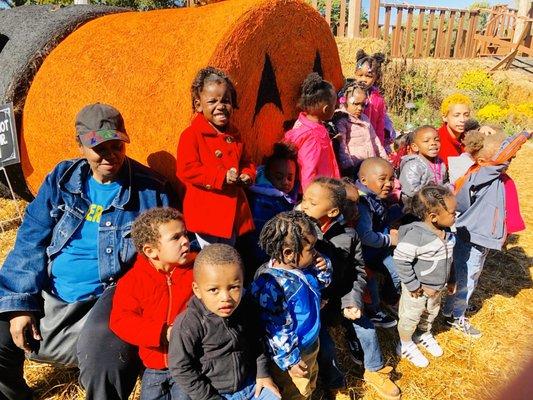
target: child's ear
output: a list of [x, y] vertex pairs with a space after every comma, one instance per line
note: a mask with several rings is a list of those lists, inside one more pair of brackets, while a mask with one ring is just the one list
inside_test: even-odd
[[284, 248], [282, 252], [283, 258], [285, 263], [289, 264], [293, 262], [294, 260], [294, 251], [289, 248]]
[[411, 143], [410, 147], [412, 152], [417, 153], [419, 152], [419, 148], [418, 147], [415, 143]]
[[331, 209], [330, 209], [327, 214], [328, 217], [333, 218], [337, 217], [339, 215], [340, 211], [338, 207], [336, 207]]
[[148, 258], [153, 260], [158, 258], [158, 250], [156, 246], [146, 243], [148, 244], [144, 244], [142, 248], [142, 253]]
[[429, 215], [431, 222], [436, 223], [438, 218], [438, 215], [436, 213], [432, 212]]
[[196, 296], [197, 298], [201, 299], [201, 293], [198, 285], [194, 280], [192, 283], [192, 288], [193, 292]]
[[194, 105], [196, 112], [201, 113], [203, 112], [203, 110], [201, 106], [201, 103], [199, 98], [195, 98], [194, 101]]
[[359, 179], [362, 184], [366, 186], [367, 184], [367, 180], [365, 176], [364, 175], [360, 175], [362, 176], [359, 176]]

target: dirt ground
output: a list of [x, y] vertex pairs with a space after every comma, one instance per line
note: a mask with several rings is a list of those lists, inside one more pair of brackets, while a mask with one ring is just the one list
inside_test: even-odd
[[[483, 337], [478, 340], [470, 340], [444, 328], [439, 320], [435, 327], [436, 337], [444, 349], [444, 355], [438, 359], [430, 358], [429, 368], [417, 369], [404, 360], [399, 360], [394, 351], [397, 335], [394, 329], [380, 332], [384, 358], [388, 364], [395, 367], [395, 378], [403, 393], [403, 399], [415, 400], [446, 399], [481, 399], [496, 398], [500, 390], [507, 386], [525, 391], [514, 398], [520, 399], [533, 398], [531, 387], [511, 383], [513, 379], [523, 371], [527, 383], [532, 381], [531, 365], [526, 370], [526, 363], [533, 361], [533, 332], [532, 328], [533, 306], [532, 274], [533, 238], [533, 189], [528, 186], [533, 166], [533, 143], [527, 143], [511, 165], [510, 174], [517, 183], [522, 211], [529, 229], [517, 235], [511, 236], [507, 249], [502, 252], [494, 252], [490, 254], [478, 288], [473, 297], [473, 303], [480, 309], [471, 316], [472, 323], [483, 331]], [[76, 382], [76, 371], [59, 369], [46, 365], [27, 362], [25, 369], [25, 374], [31, 387], [36, 391], [36, 399], [61, 399], [70, 400], [83, 398], [83, 393]], [[345, 348], [341, 331], [335, 331], [334, 336], [338, 346], [339, 358], [346, 372], [351, 398], [379, 399], [372, 389], [368, 388], [361, 379], [364, 370], [352, 363]], [[0, 234], [0, 263], [4, 260], [15, 239], [16, 229], [12, 229]], [[14, 215], [15, 209], [13, 201], [0, 199], [1, 216]], [[138, 399], [139, 391], [138, 386], [131, 398]], [[316, 391], [315, 399], [323, 398], [321, 392]]]

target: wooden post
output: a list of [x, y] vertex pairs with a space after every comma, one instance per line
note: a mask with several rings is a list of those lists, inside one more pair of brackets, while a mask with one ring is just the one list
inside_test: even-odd
[[390, 26], [391, 8], [392, 7], [388, 6], [386, 7], [385, 8], [385, 16], [383, 30], [383, 39], [384, 41], [388, 41], [389, 37]]
[[422, 55], [423, 32], [425, 8], [422, 8], [419, 10], [418, 23], [415, 40], [414, 52], [413, 54], [414, 58], [418, 58]]
[[455, 44], [453, 56], [455, 58], [462, 58], [463, 56], [464, 51], [463, 34], [463, 28], [465, 13], [466, 12], [462, 11], [461, 10], [457, 29], [456, 43]]
[[369, 36], [374, 38], [378, 38], [379, 30], [379, 9], [380, 3], [379, 5], [379, 0], [370, 0], [369, 21]]
[[405, 38], [404, 55], [408, 57], [410, 44], [411, 36], [412, 24], [413, 18], [413, 14], [414, 8], [408, 8], [407, 12], [408, 12], [406, 25], [405, 34]]
[[393, 57], [398, 57], [400, 54], [400, 49], [402, 30], [402, 20], [403, 8], [399, 5], [397, 9], [396, 21], [393, 32], [393, 39], [392, 48], [391, 52]]
[[337, 31], [337, 36], [339, 37], [343, 37], [345, 36], [346, 16], [346, 0], [340, 0], [340, 6], [339, 25]]
[[360, 37], [360, 30], [361, 8], [361, 0], [349, 0], [348, 9], [348, 38]]
[[[518, 11], [517, 15], [520, 16], [533, 18], [533, 3], [529, 0], [518, 0]], [[516, 18], [516, 25], [513, 34], [513, 43], [517, 41], [522, 34], [523, 30], [525, 26], [525, 19]]]
[[435, 12], [432, 8], [429, 13], [429, 17], [428, 26], [427, 30], [425, 47], [424, 52], [424, 57], [429, 57], [432, 43], [433, 42], [432, 38], [433, 34], [433, 27], [435, 16]]
[[444, 50], [442, 56], [445, 58], [449, 58], [451, 55], [451, 42], [454, 29], [456, 12], [455, 11], [451, 11], [450, 13], [450, 17], [448, 21], [448, 23], [446, 39], [444, 46]]
[[467, 33], [466, 45], [465, 54], [465, 58], [469, 58], [474, 56], [475, 51], [475, 47], [474, 36], [477, 32], [477, 25], [479, 13], [476, 11], [470, 13], [470, 18], [469, 25]]
[[435, 52], [434, 56], [435, 58], [439, 58], [441, 57], [444, 43], [444, 33], [445, 15], [446, 11], [444, 10], [440, 10], [439, 21], [439, 22], [436, 39]]

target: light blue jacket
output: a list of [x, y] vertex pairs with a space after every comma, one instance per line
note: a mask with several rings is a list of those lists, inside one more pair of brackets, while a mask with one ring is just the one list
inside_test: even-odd
[[[35, 199], [28, 205], [23, 222], [18, 231], [14, 248], [8, 255], [0, 271], [0, 313], [15, 311], [41, 312], [40, 295], [41, 291], [49, 288], [50, 283], [48, 265], [59, 254], [83, 221], [91, 204], [83, 191], [84, 183], [90, 175], [90, 166], [84, 158], [60, 162], [43, 182]], [[98, 234], [98, 258], [100, 279], [104, 288], [113, 284], [132, 265], [135, 249], [130, 235], [132, 222], [143, 211], [153, 207], [175, 205], [174, 199], [165, 178], [130, 158], [126, 158], [118, 177], [122, 185], [112, 204], [102, 213]]]

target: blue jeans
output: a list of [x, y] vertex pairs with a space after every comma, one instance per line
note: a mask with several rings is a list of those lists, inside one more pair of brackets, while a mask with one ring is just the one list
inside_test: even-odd
[[383, 368], [384, 364], [377, 334], [373, 323], [365, 314], [362, 317], [354, 321], [348, 321], [347, 325], [347, 341], [356, 340], [355, 336], [359, 339], [364, 355], [364, 368], [369, 371], [377, 371]]
[[464, 317], [470, 299], [476, 287], [486, 259], [490, 249], [464, 241], [457, 235], [453, 255], [457, 289], [455, 295], [451, 295], [447, 296], [445, 304], [441, 312], [445, 315], [451, 315], [455, 318], [459, 318]]
[[142, 378], [140, 400], [191, 400], [189, 396], [185, 394], [175, 382], [168, 370], [159, 370], [146, 368]]
[[326, 389], [339, 389], [345, 387], [345, 379], [343, 371], [340, 368], [337, 361], [335, 344], [332, 339], [326, 326], [322, 323], [319, 335], [320, 347], [317, 360], [319, 368], [319, 378]]
[[248, 378], [244, 388], [234, 393], [230, 394], [221, 394], [222, 397], [227, 400], [251, 400], [255, 399], [262, 400], [281, 400], [273, 392], [266, 388], [262, 388], [261, 392], [257, 398], [254, 397], [256, 386], [255, 378], [254, 380], [251, 376], [250, 378]]

